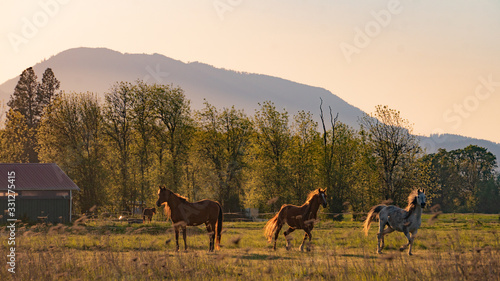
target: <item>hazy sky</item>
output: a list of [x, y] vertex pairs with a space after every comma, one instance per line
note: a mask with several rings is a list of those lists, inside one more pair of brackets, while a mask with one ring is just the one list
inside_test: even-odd
[[271, 75], [326, 89], [367, 112], [373, 112], [376, 105], [382, 104], [401, 111], [402, 115], [414, 124], [414, 132], [418, 134], [453, 133], [500, 142], [500, 1], [464, 1], [456, 0], [442, 1], [430, 0], [426, 1], [280, 0], [255, 1], [244, 0], [114, 1], [41, 0], [37, 1], [0, 1], [0, 83], [18, 75], [26, 68], [69, 48], [80, 47], [104, 47], [127, 53], [157, 53], [186, 62], [199, 61], [223, 68]]

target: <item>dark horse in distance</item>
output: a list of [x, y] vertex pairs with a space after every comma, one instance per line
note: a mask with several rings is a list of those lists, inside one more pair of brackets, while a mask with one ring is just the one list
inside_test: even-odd
[[[286, 204], [282, 206], [279, 212], [271, 219], [267, 222], [264, 228], [264, 235], [271, 244], [274, 235], [274, 242], [273, 249], [276, 250], [276, 241], [278, 238], [282, 226], [286, 223], [289, 227], [284, 233], [285, 239], [287, 240], [286, 249], [289, 250], [291, 246], [290, 240], [286, 237], [296, 229], [303, 229], [306, 233], [301, 244], [299, 249], [303, 251], [305, 241], [308, 237], [310, 242], [312, 238], [311, 232], [314, 226], [314, 223], [317, 218], [317, 212], [321, 204], [325, 209], [327, 205], [326, 196], [326, 190], [318, 189], [310, 192], [305, 203], [300, 206]], [[307, 248], [308, 252], [310, 249], [308, 246]]]
[[177, 194], [162, 186], [158, 189], [158, 199], [156, 204], [159, 208], [163, 203], [165, 210], [166, 217], [171, 219], [175, 230], [176, 250], [179, 250], [179, 242], [178, 244], [179, 231], [182, 230], [184, 242], [185, 250], [187, 250], [186, 235], [186, 227], [199, 225], [205, 223], [210, 239], [209, 251], [214, 251], [214, 241], [215, 243], [215, 248], [219, 249], [221, 237], [223, 220], [223, 214], [221, 206], [218, 202], [210, 200], [203, 200], [192, 203], [188, 202], [186, 198]]
[[146, 218], [150, 222], [152, 221], [152, 217], [155, 213], [156, 215], [156, 208], [145, 208], [143, 211], [143, 223], [147, 222], [146, 221]]

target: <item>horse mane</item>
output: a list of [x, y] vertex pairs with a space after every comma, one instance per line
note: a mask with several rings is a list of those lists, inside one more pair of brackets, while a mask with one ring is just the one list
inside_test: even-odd
[[171, 191], [171, 194], [175, 195], [181, 202], [187, 202], [187, 200], [188, 198], [177, 193], [175, 193]]
[[306, 201], [306, 204], [310, 202], [313, 198], [314, 196], [319, 194], [319, 190], [317, 189], [312, 191], [308, 194]]
[[[167, 220], [171, 218], [171, 214], [172, 210], [167, 201], [163, 203], [164, 207], [164, 212], [166, 216]], [[185, 203], [188, 202], [187, 199], [187, 197], [185, 197], [177, 193], [174, 193], [173, 191], [167, 190], [172, 194], [170, 195], [174, 195], [181, 203]]]
[[417, 204], [418, 190], [414, 190], [409, 194], [408, 199], [408, 204], [406, 208], [405, 209], [408, 213], [405, 219], [409, 217], [415, 209]]
[[309, 218], [309, 214], [311, 213], [311, 202], [314, 197], [315, 196], [320, 194], [320, 193], [319, 189], [316, 189], [312, 191], [308, 194], [306, 201], [302, 206], [307, 206], [305, 210], [305, 211], [304, 215], [303, 215], [306, 220]]

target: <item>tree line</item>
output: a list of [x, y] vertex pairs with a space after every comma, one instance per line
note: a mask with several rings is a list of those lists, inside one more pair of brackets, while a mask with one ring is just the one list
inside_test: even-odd
[[96, 205], [102, 210], [112, 212], [125, 211], [154, 205], [159, 184], [164, 184], [174, 191], [188, 196], [193, 201], [208, 198], [217, 199], [222, 205], [225, 212], [237, 212], [244, 208], [258, 208], [261, 212], [277, 210], [283, 204], [302, 204], [310, 190], [327, 187], [329, 213], [340, 214], [345, 212], [362, 213], [382, 201], [404, 206], [409, 192], [416, 188], [424, 188], [432, 204], [439, 204], [442, 210], [448, 212], [499, 212], [500, 180], [495, 156], [482, 147], [473, 146], [451, 151], [441, 150], [434, 154], [427, 154], [422, 150], [409, 122], [402, 118], [399, 111], [383, 106], [377, 106], [374, 113], [361, 117], [359, 129], [355, 129], [341, 122], [338, 115], [318, 101], [321, 123], [314, 122], [313, 113], [301, 111], [291, 115], [284, 109], [279, 109], [272, 101], [263, 101], [251, 116], [237, 108], [218, 108], [206, 101], [203, 109], [193, 111], [182, 88], [172, 85], [121, 82], [113, 84], [101, 103], [95, 93], [64, 93], [59, 91], [60, 83], [50, 68], [45, 71], [40, 83], [31, 67], [22, 73], [8, 104], [9, 109], [4, 127], [0, 131], [0, 161], [5, 162], [36, 163], [57, 163], [82, 190], [75, 195], [75, 208], [82, 213]]

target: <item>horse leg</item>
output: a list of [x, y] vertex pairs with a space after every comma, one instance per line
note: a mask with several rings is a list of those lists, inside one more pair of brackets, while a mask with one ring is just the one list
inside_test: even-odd
[[210, 252], [214, 251], [215, 233], [215, 225], [213, 225], [206, 223], [207, 233], [208, 231], [209, 237], [209, 241], [210, 239], [209, 246], [209, 250]]
[[186, 227], [182, 227], [183, 239], [184, 241], [185, 251], [187, 251], [187, 247], [186, 236]]
[[409, 256], [413, 255], [412, 252], [413, 243], [417, 233], [417, 230], [415, 230], [412, 234], [411, 232], [411, 236], [409, 248], [408, 255], [411, 255]]
[[179, 241], [178, 243], [179, 235], [179, 228], [175, 227], [175, 235], [176, 247], [176, 251], [179, 251]]
[[275, 237], [274, 242], [273, 249], [276, 250], [276, 245], [278, 237], [282, 227], [282, 224], [278, 224], [278, 225], [275, 232]]
[[377, 253], [380, 254], [382, 253], [382, 250], [384, 246], [384, 236], [394, 231], [389, 225], [388, 228], [384, 229], [385, 225], [385, 221], [383, 225], [381, 219], [380, 224], [379, 232], [377, 235], [378, 240], [377, 247]]
[[401, 246], [399, 250], [402, 251], [403, 251], [410, 246], [411, 242], [411, 237], [409, 232], [406, 226], [403, 227], [403, 232], [406, 237], [408, 241], [408, 243], [404, 245]]
[[[312, 237], [311, 233], [312, 232], [308, 229], [303, 230], [306, 232], [304, 236], [303, 240], [299, 248], [300, 251], [303, 251], [304, 246], [305, 242], [309, 236], [309, 244], [310, 244], [311, 242]], [[311, 245], [308, 245], [306, 248], [307, 251], [310, 251], [310, 246]]]
[[290, 250], [291, 246], [291, 237], [290, 240], [287, 236], [295, 230], [294, 228], [289, 227], [284, 233], [284, 234], [286, 241], [286, 249], [289, 250]]

